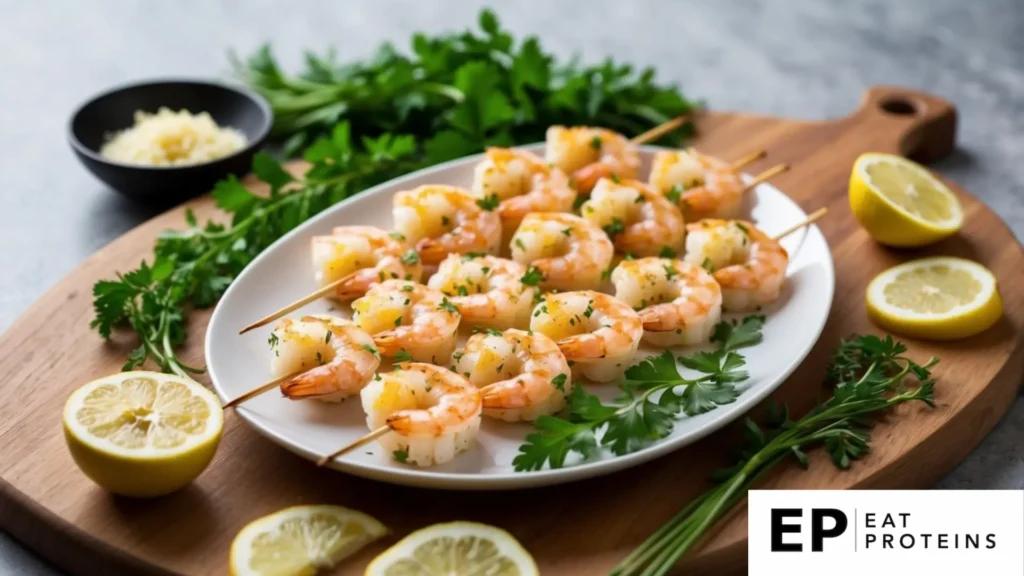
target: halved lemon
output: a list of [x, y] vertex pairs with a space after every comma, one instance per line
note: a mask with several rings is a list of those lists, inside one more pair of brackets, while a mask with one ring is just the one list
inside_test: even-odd
[[433, 525], [412, 533], [374, 559], [366, 569], [366, 576], [387, 576], [406, 575], [410, 576], [447, 575], [453, 576], [483, 574], [495, 576], [531, 576], [539, 573], [535, 562], [528, 552], [508, 532], [489, 525], [469, 522], [453, 522]]
[[212, 459], [220, 438], [223, 422], [223, 414], [218, 398], [203, 386], [189, 379], [162, 373], [137, 371], [119, 373], [87, 383], [72, 393], [66, 403], [63, 415], [65, 438], [73, 459], [85, 474], [102, 487], [116, 494], [138, 497], [160, 496], [184, 487], [202, 472]]
[[233, 576], [312, 576], [322, 569], [329, 569], [367, 544], [387, 534], [387, 528], [374, 518], [363, 513], [342, 507], [325, 505], [291, 507], [253, 521], [241, 530], [232, 543], [230, 554], [230, 571]]
[[954, 257], [936, 257], [912, 261], [891, 268], [878, 275], [868, 286], [866, 298], [869, 316], [879, 325], [891, 331], [920, 338], [942, 340], [965, 338], [981, 332], [993, 325], [1002, 314], [1002, 305], [995, 278], [989, 270], [974, 262]]
[[905, 247], [928, 245], [956, 233], [963, 224], [963, 213], [959, 200], [950, 189], [921, 165], [899, 156], [868, 152], [857, 159], [852, 170], [848, 194], [854, 216], [876, 241], [887, 245]]

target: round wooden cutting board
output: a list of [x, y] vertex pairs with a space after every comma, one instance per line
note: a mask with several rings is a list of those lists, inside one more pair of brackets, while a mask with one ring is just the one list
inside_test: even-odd
[[[159, 231], [182, 226], [184, 207], [178, 207], [132, 230], [91, 257], [35, 303], [0, 339], [0, 526], [70, 574], [225, 574], [230, 542], [241, 527], [257, 517], [295, 504], [328, 503], [350, 506], [376, 516], [392, 529], [392, 536], [360, 553], [336, 573], [361, 573], [369, 558], [410, 531], [438, 521], [473, 520], [499, 525], [513, 533], [536, 558], [543, 574], [601, 574], [609, 569], [707, 485], [709, 472], [726, 464], [737, 432], [732, 428], [647, 465], [570, 485], [511, 492], [458, 493], [397, 487], [320, 469], [259, 436], [232, 413], [227, 414], [222, 445], [210, 468], [191, 486], [173, 495], [148, 501], [109, 496], [78, 471], [65, 448], [59, 419], [67, 394], [84, 382], [119, 370], [133, 343], [127, 333], [106, 344], [90, 328], [92, 283], [137, 266], [149, 253]], [[826, 205], [831, 213], [819, 224], [829, 241], [836, 264], [836, 294], [828, 323], [813, 353], [773, 396], [799, 415], [822, 395], [821, 383], [829, 353], [846, 334], [880, 332], [865, 319], [864, 287], [875, 274], [896, 263], [924, 255], [957, 255], [979, 261], [993, 270], [999, 281], [1006, 314], [993, 328], [969, 340], [947, 343], [908, 341], [911, 356], [921, 360], [938, 355], [936, 408], [905, 406], [875, 428], [871, 453], [845, 473], [834, 468], [820, 451], [813, 451], [809, 470], [787, 465], [764, 483], [772, 489], [918, 488], [930, 486], [968, 454], [1012, 404], [1024, 372], [1021, 332], [1024, 320], [1024, 259], [1020, 245], [999, 217], [958, 188], [967, 220], [961, 234], [924, 250], [894, 251], [875, 244], [852, 218], [845, 194], [853, 159], [866, 150], [899, 153], [927, 162], [952, 152], [957, 117], [951, 104], [929, 95], [882, 87], [869, 90], [858, 110], [846, 118], [822, 123], [710, 112], [699, 119], [698, 148], [731, 160], [763, 147], [769, 155], [747, 169], [753, 174], [782, 161], [793, 167], [771, 181], [809, 212]], [[741, 510], [699, 551], [684, 561], [687, 574], [746, 572], [746, 516]], [[202, 366], [202, 341], [210, 311], [191, 314], [185, 361]], [[188, 203], [200, 218], [218, 216], [210, 197]]]

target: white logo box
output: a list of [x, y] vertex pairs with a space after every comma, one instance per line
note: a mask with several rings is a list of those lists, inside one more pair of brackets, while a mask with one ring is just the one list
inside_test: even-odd
[[749, 497], [748, 575], [753, 576], [846, 576], [919, 575], [923, 576], [1024, 575], [1024, 491], [808, 491], [752, 490]]

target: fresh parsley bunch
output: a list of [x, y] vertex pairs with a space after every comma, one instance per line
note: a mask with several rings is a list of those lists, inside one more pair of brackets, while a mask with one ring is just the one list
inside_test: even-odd
[[[434, 36], [414, 34], [407, 54], [385, 42], [368, 61], [339, 64], [332, 50], [323, 55], [305, 53], [305, 70], [294, 76], [284, 73], [266, 44], [245, 60], [230, 52], [235, 74], [269, 101], [275, 113], [274, 135], [285, 141], [286, 154], [298, 151], [342, 121], [349, 121], [355, 137], [378, 135], [399, 130], [417, 137], [429, 162], [434, 163], [478, 152], [488, 145], [503, 146], [543, 141], [546, 128], [553, 124], [605, 126], [627, 134], [637, 134], [691, 110], [694, 105], [684, 98], [676, 86], [656, 84], [654, 69], [637, 70], [609, 59], [598, 65], [583, 66], [576, 59], [559, 63], [533, 36], [518, 42], [503, 28], [494, 13], [485, 9], [479, 15], [480, 30]], [[666, 137], [666, 142], [677, 142], [686, 131]]]
[[786, 409], [777, 407], [770, 409], [764, 427], [748, 419], [745, 423], [746, 443], [739, 451], [739, 458], [734, 466], [715, 475], [718, 484], [695, 499], [651, 536], [612, 570], [613, 576], [658, 576], [669, 573], [679, 560], [709, 528], [742, 499], [757, 480], [781, 462], [791, 457], [805, 468], [809, 463], [805, 449], [822, 444], [837, 467], [845, 469], [869, 450], [870, 433], [874, 418], [900, 404], [918, 401], [933, 407], [935, 381], [929, 369], [938, 362], [934, 357], [922, 365], [905, 355], [906, 347], [889, 336], [862, 335], [853, 337], [839, 345], [828, 368], [827, 382], [834, 386], [833, 395], [797, 420], [790, 419]]
[[[538, 470], [547, 465], [552, 468], [561, 468], [572, 451], [586, 460], [599, 456], [602, 447], [617, 455], [635, 452], [670, 434], [679, 415], [695, 416], [736, 400], [740, 392], [735, 385], [748, 379], [744, 358], [737, 350], [761, 342], [764, 316], [749, 316], [738, 322], [721, 322], [716, 326], [711, 341], [717, 345], [713, 351], [677, 356], [667, 350], [658, 356], [651, 356], [626, 371], [621, 395], [614, 403], [606, 404], [577, 385], [569, 395], [569, 417], [541, 416], [536, 422], [536, 432], [528, 435], [513, 463], [516, 471]], [[676, 363], [701, 373], [696, 378], [683, 378]]]

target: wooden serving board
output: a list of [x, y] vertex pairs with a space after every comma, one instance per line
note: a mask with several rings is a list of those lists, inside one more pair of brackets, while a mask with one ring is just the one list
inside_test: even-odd
[[[183, 206], [146, 222], [98, 252], [37, 301], [0, 340], [0, 527], [72, 574], [225, 574], [230, 541], [246, 522], [284, 507], [308, 503], [332, 503], [353, 507], [376, 516], [393, 529], [393, 535], [350, 560], [338, 573], [360, 573], [371, 556], [411, 530], [436, 522], [466, 518], [506, 527], [533, 553], [544, 574], [601, 574], [611, 567], [706, 486], [709, 472], [727, 463], [737, 432], [732, 428], [642, 467], [570, 485], [513, 492], [458, 493], [397, 487], [320, 469], [263, 438], [234, 415], [227, 413], [222, 446], [208, 470], [191, 486], [173, 495], [148, 501], [113, 497], [92, 484], [74, 465], [65, 447], [59, 419], [67, 395], [82, 383], [118, 370], [133, 344], [127, 334], [106, 345], [90, 328], [92, 284], [149, 258], [153, 239], [162, 230], [183, 225]], [[925, 250], [896, 252], [876, 245], [853, 220], [845, 195], [853, 159], [866, 150], [899, 153], [929, 162], [953, 151], [957, 113], [947, 101], [902, 89], [881, 87], [868, 90], [859, 109], [846, 118], [824, 122], [804, 122], [738, 114], [708, 113], [699, 120], [699, 148], [731, 160], [763, 147], [769, 156], [748, 168], [752, 174], [783, 161], [793, 168], [772, 181], [809, 212], [826, 205], [831, 213], [821, 224], [836, 262], [837, 290], [829, 321], [813, 353], [772, 398], [785, 401], [799, 415], [819, 396], [828, 355], [842, 337], [855, 332], [879, 332], [865, 317], [863, 295], [870, 278], [890, 265], [922, 255], [953, 254], [980, 261], [996, 273], [1006, 309], [1004, 317], [990, 330], [969, 340], [942, 344], [910, 341], [912, 357], [940, 356], [936, 409], [908, 405], [877, 427], [871, 454], [844, 473], [834, 468], [820, 451], [813, 453], [809, 472], [789, 465], [765, 482], [772, 488], [927, 488], [963, 459], [982, 439], [1013, 402], [1024, 371], [1021, 330], [1024, 325], [1023, 251], [1001, 219], [972, 197], [960, 191], [967, 222], [961, 234]], [[746, 558], [746, 517], [740, 510], [703, 549], [684, 562], [688, 574], [741, 572]], [[191, 314], [185, 362], [203, 365], [202, 346], [209, 310]], [[206, 196], [188, 203], [200, 217], [216, 216], [212, 200]]]

